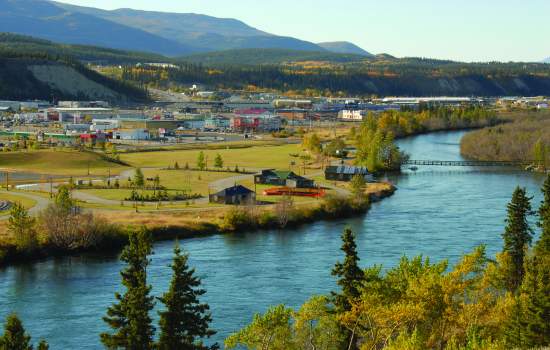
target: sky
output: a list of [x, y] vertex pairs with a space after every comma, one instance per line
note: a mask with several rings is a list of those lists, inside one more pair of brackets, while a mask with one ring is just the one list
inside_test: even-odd
[[106, 9], [127, 8], [168, 12], [197, 13], [226, 18], [236, 18], [256, 28], [274, 34], [293, 37], [314, 42], [333, 41], [350, 41], [373, 53], [387, 53], [398, 57], [413, 56], [468, 61], [539, 61], [550, 56], [550, 0], [544, 0], [332, 0], [154, 0], [61, 0], [67, 3]]

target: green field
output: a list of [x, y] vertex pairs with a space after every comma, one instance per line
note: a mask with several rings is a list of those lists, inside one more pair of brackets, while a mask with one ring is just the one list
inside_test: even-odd
[[[231, 149], [209, 150], [203, 150], [204, 154], [208, 157], [208, 167], [213, 167], [215, 157], [219, 152], [224, 162], [224, 167], [229, 167], [233, 169], [236, 165], [241, 169], [251, 168], [255, 169], [266, 168], [289, 169], [291, 161], [299, 161], [290, 155], [302, 153], [301, 145], [290, 144], [279, 146], [256, 146], [247, 148]], [[173, 166], [177, 161], [180, 167], [184, 167], [187, 162], [191, 168], [195, 167], [200, 150], [182, 150], [180, 151], [170, 151], [148, 152], [121, 154], [121, 160], [135, 167], [164, 167]]]
[[118, 164], [107, 161], [103, 159], [98, 155], [88, 152], [48, 150], [41, 150], [39, 151], [6, 152], [0, 153], [0, 168], [13, 170], [57, 175], [80, 176], [84, 176], [88, 175], [88, 168], [91, 175], [99, 175], [103, 176], [107, 175], [110, 169], [113, 175], [127, 168]]
[[[183, 170], [161, 170], [143, 169], [144, 178], [154, 178], [157, 174], [160, 179], [160, 184], [166, 188], [169, 193], [173, 194], [184, 191], [189, 191], [193, 194], [199, 194], [205, 197], [216, 189], [209, 189], [210, 183], [214, 181], [235, 176], [239, 176], [243, 174], [220, 172], [215, 172]], [[88, 193], [104, 199], [120, 201], [129, 197], [131, 193], [131, 189], [87, 189], [78, 191]], [[154, 191], [137, 191], [139, 192], [152, 194]], [[120, 184], [124, 186], [124, 178]]]

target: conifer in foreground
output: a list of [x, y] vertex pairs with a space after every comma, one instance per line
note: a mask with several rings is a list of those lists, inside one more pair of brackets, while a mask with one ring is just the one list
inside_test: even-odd
[[150, 296], [151, 286], [147, 284], [147, 267], [149, 263], [148, 255], [152, 252], [152, 241], [150, 236], [144, 228], [138, 232], [129, 233], [129, 243], [122, 253], [121, 260], [128, 265], [121, 271], [122, 283], [126, 289], [125, 294], [115, 293], [117, 302], [108, 308], [107, 316], [102, 319], [114, 330], [114, 334], [102, 333], [100, 337], [102, 342], [106, 348], [112, 349], [148, 350], [153, 348], [153, 339], [154, 329], [149, 312], [154, 308], [154, 298]]
[[30, 342], [31, 338], [26, 332], [20, 319], [14, 314], [12, 314], [7, 317], [6, 322], [4, 326], [4, 333], [0, 340], [0, 349], [5, 350], [32, 350], [33, 348]]
[[502, 236], [504, 241], [504, 252], [510, 255], [512, 260], [513, 268], [510, 276], [508, 276], [508, 289], [512, 292], [516, 292], [520, 286], [525, 273], [524, 268], [525, 257], [526, 251], [532, 240], [532, 231], [528, 222], [527, 217], [532, 214], [532, 208], [530, 202], [531, 198], [528, 197], [524, 188], [517, 187], [510, 202], [507, 207], [507, 217], [506, 221], [507, 225]]
[[181, 349], [188, 350], [199, 350], [218, 349], [217, 345], [209, 347], [203, 344], [202, 340], [212, 336], [216, 333], [208, 327], [212, 320], [210, 313], [208, 304], [200, 303], [199, 298], [207, 292], [200, 288], [201, 282], [199, 278], [195, 276], [195, 270], [188, 266], [188, 255], [183, 253], [177, 244], [174, 250], [174, 258], [171, 267], [173, 271], [173, 275], [169, 289], [163, 296], [157, 299], [167, 307], [164, 311], [159, 312], [160, 318], [160, 335], [158, 345], [159, 350]]
[[364, 278], [364, 273], [358, 265], [360, 259], [357, 252], [357, 247], [354, 234], [350, 228], [346, 228], [342, 235], [342, 239], [343, 243], [341, 249], [345, 254], [345, 258], [343, 263], [337, 262], [331, 274], [339, 278], [337, 284], [341, 287], [342, 291], [341, 293], [332, 293], [334, 300], [335, 307], [337, 312], [351, 311], [351, 302], [360, 296], [359, 287]]

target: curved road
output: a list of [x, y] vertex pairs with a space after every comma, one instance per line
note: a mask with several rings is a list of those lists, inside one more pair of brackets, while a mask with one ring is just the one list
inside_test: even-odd
[[[30, 193], [26, 193], [10, 191], [1, 190], [0, 193], [3, 193], [21, 197], [34, 200], [37, 204], [35, 206], [29, 209], [29, 214], [35, 216], [39, 214], [42, 210], [46, 209], [50, 202], [50, 200], [46, 198], [36, 195]], [[9, 214], [0, 216], [0, 220], [4, 220], [9, 218]]]

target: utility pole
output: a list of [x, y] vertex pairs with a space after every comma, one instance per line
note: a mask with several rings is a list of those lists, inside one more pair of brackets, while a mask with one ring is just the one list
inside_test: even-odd
[[6, 190], [9, 191], [9, 172], [6, 172]]
[[50, 187], [50, 198], [53, 198], [53, 184], [52, 177], [49, 177]]

